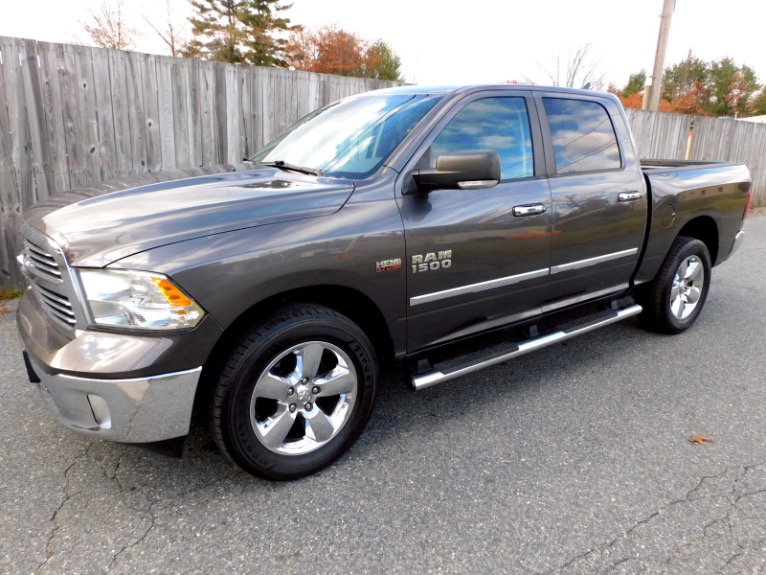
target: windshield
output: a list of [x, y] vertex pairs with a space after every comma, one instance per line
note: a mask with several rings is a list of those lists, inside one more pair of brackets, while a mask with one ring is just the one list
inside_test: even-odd
[[372, 174], [383, 164], [404, 138], [441, 97], [418, 95], [366, 95], [337, 102], [312, 113], [268, 145], [251, 160], [257, 163], [273, 163], [281, 167], [298, 167], [334, 177], [365, 178]]

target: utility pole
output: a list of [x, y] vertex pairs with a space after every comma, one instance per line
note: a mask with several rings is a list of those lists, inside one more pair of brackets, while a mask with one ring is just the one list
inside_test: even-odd
[[660, 26], [652, 78], [651, 96], [649, 109], [656, 112], [659, 108], [659, 104], [662, 90], [662, 86], [665, 56], [672, 14], [675, 8], [675, 0], [664, 0], [664, 3]]

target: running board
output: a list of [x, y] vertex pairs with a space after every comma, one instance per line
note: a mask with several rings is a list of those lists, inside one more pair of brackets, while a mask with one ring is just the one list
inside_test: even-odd
[[642, 312], [642, 306], [634, 304], [622, 309], [607, 312], [586, 323], [576, 322], [570, 327], [563, 326], [555, 332], [539, 337], [529, 339], [512, 344], [504, 351], [476, 361], [470, 361], [463, 364], [452, 365], [448, 368], [441, 370], [438, 364], [428, 371], [411, 375], [411, 385], [414, 390], [418, 391], [449, 380], [507, 361], [511, 359], [574, 337], [637, 315]]

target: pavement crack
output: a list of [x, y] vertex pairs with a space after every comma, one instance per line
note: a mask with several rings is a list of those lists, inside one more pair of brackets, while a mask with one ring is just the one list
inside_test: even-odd
[[575, 556], [570, 559], [549, 573], [551, 574], [557, 571], [563, 570], [570, 566], [577, 561], [583, 559], [587, 557], [592, 553], [593, 553], [594, 549], [589, 549], [585, 551], [585, 552]]
[[743, 546], [739, 546], [739, 549], [722, 565], [720, 569], [721, 571], [725, 569], [731, 565], [734, 561], [743, 556], [745, 552], [745, 548]]
[[37, 567], [33, 573], [39, 574], [45, 567], [54, 554], [51, 548], [52, 543], [56, 536], [60, 528], [58, 517], [59, 514], [73, 496], [70, 489], [69, 473], [87, 454], [87, 447], [68, 465], [63, 474], [64, 478], [63, 496], [59, 504], [51, 515], [49, 522], [51, 525], [50, 532], [45, 545], [45, 558]]
[[724, 478], [728, 471], [728, 468], [724, 468], [720, 473], [712, 475], [703, 476], [694, 488], [687, 492], [685, 499], [682, 501], [691, 501], [705, 497], [699, 497], [692, 499], [692, 495], [700, 490], [706, 481]]
[[149, 534], [155, 527], [157, 522], [157, 517], [153, 510], [154, 504], [151, 504], [145, 513], [149, 514], [150, 521], [149, 525], [145, 531], [133, 542], [123, 546], [118, 552], [114, 554], [109, 563], [107, 570], [111, 571], [119, 558], [123, 553], [134, 548], [143, 542]]
[[[619, 535], [601, 547], [590, 548], [584, 552], [568, 559], [557, 567], [547, 573], [547, 575], [564, 571], [578, 561], [586, 558], [595, 552], [600, 554], [609, 555], [614, 551], [618, 544], [631, 538], [637, 530], [653, 521], [662, 514], [677, 506], [707, 499], [723, 498], [728, 499], [729, 505], [725, 512], [702, 526], [702, 537], [715, 537], [713, 530], [714, 526], [723, 524], [730, 535], [733, 531], [731, 523], [731, 514], [742, 499], [766, 492], [766, 488], [737, 493], [738, 487], [742, 482], [754, 469], [766, 465], [766, 462], [743, 467], [739, 475], [731, 481], [731, 487], [725, 490], [714, 488], [712, 493], [700, 494], [706, 482], [723, 479], [732, 472], [730, 468], [724, 468], [720, 473], [702, 476], [694, 487], [686, 492], [685, 496], [667, 502], [658, 509], [645, 517], [637, 521]], [[665, 561], [666, 565], [670, 565], [678, 556], [684, 548], [688, 547], [692, 544], [687, 542], [675, 548]], [[607, 571], [635, 557], [623, 557], [613, 563]], [[742, 554], [747, 547], [739, 543], [740, 550], [738, 554], [732, 557], [724, 567], [729, 564]]]

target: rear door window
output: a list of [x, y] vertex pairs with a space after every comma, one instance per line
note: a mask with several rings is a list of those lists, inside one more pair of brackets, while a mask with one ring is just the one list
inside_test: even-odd
[[562, 98], [542, 98], [551, 134], [557, 174], [565, 174], [619, 169], [621, 165], [620, 153], [614, 129], [606, 109], [597, 102]]

